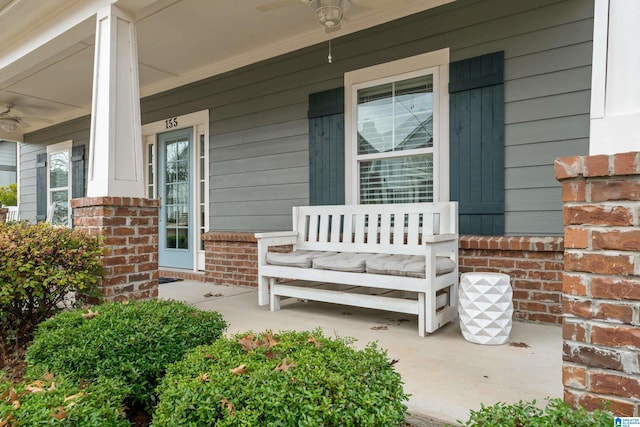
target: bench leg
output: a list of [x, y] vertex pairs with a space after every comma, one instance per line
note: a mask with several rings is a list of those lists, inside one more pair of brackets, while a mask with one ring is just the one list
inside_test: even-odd
[[436, 291], [430, 291], [430, 294], [423, 305], [424, 309], [426, 312], [425, 316], [426, 320], [425, 328], [427, 333], [431, 333], [435, 331], [439, 326], [437, 321], [436, 306]]
[[258, 302], [259, 306], [263, 306], [269, 303], [269, 277], [259, 276], [258, 279]]
[[418, 332], [420, 337], [424, 337], [425, 335], [425, 293], [418, 293]]
[[274, 292], [275, 278], [269, 278], [270, 292], [270, 311], [276, 311], [280, 310], [280, 296], [274, 294]]

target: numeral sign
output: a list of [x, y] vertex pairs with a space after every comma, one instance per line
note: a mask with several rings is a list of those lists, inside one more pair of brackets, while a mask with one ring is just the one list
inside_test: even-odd
[[177, 117], [173, 117], [165, 120], [165, 128], [168, 129], [177, 128], [178, 126], [178, 124]]

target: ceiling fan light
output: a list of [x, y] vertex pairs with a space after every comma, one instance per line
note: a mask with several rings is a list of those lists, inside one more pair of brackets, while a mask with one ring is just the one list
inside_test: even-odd
[[8, 119], [0, 118], [0, 126], [3, 129], [7, 132], [14, 132], [17, 128], [17, 124], [15, 121]]
[[309, 4], [312, 9], [314, 10], [319, 23], [325, 27], [328, 30], [339, 26], [343, 18], [345, 12], [349, 5], [348, 0], [312, 0]]

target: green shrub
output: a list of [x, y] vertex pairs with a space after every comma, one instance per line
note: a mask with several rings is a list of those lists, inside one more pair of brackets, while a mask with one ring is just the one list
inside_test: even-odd
[[84, 383], [72, 382], [60, 375], [46, 374], [39, 377], [16, 384], [0, 380], [0, 426], [45, 426], [68, 427], [76, 426], [89, 427], [101, 427], [105, 426], [116, 427], [130, 425], [125, 416], [123, 400], [127, 392], [127, 387], [113, 379], [106, 378], [94, 383]]
[[227, 426], [403, 426], [407, 407], [402, 403], [408, 397], [403, 391], [400, 375], [396, 373], [385, 352], [372, 344], [360, 351], [353, 349], [348, 340], [324, 338], [318, 329], [313, 332], [285, 332], [274, 336], [270, 333], [241, 335], [227, 339], [221, 339], [212, 345], [200, 347], [169, 368], [158, 389], [159, 403], [154, 414], [152, 426], [204, 425]]
[[71, 291], [80, 291], [85, 294], [95, 294], [98, 281], [102, 275], [102, 269], [99, 257], [102, 253], [102, 243], [99, 237], [89, 235], [80, 231], [61, 227], [56, 227], [43, 223], [32, 225], [24, 222], [0, 223], [0, 303], [0, 347], [16, 345], [22, 346], [30, 340], [34, 329], [37, 324], [58, 312]]
[[14, 183], [7, 186], [0, 186], [0, 206], [4, 205], [9, 206], [17, 206], [17, 184]]
[[512, 405], [500, 403], [487, 407], [481, 404], [481, 409], [477, 411], [472, 411], [469, 419], [463, 426], [490, 427], [496, 426], [505, 427], [553, 427], [557, 426], [572, 427], [608, 427], [613, 425], [613, 417], [611, 413], [605, 410], [597, 410], [593, 412], [589, 412], [582, 408], [575, 409], [570, 406], [560, 399], [550, 399], [544, 410], [535, 406], [536, 402], [522, 402]]
[[129, 403], [133, 406], [142, 406], [149, 411], [155, 401], [154, 390], [159, 380], [164, 374], [166, 366], [181, 359], [186, 352], [199, 345], [208, 344], [219, 338], [227, 325], [219, 313], [200, 311], [181, 302], [169, 301], [134, 301], [127, 303], [109, 303], [88, 309], [64, 312], [40, 324], [27, 353], [27, 373], [34, 367], [42, 368], [61, 373], [73, 380], [92, 380], [104, 377], [118, 379], [132, 388]]

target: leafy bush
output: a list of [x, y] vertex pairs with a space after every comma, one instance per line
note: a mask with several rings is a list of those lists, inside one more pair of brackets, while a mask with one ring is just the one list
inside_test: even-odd
[[402, 403], [408, 397], [403, 391], [400, 377], [383, 351], [372, 344], [360, 351], [353, 349], [350, 341], [339, 339], [333, 340], [323, 337], [320, 330], [312, 332], [286, 332], [275, 335], [265, 333], [255, 336], [251, 333], [217, 341], [214, 345], [200, 347], [169, 368], [159, 387], [159, 403], [154, 414], [152, 427], [184, 425], [247, 426], [403, 426], [407, 407]]
[[14, 183], [7, 186], [0, 186], [0, 206], [4, 205], [9, 206], [17, 206], [17, 184]]
[[0, 349], [7, 347], [24, 346], [31, 338], [35, 326], [40, 322], [58, 312], [71, 291], [80, 291], [86, 294], [96, 294], [98, 280], [102, 277], [102, 269], [99, 258], [102, 253], [102, 240], [98, 237], [89, 235], [78, 230], [56, 227], [43, 223], [32, 225], [25, 222], [0, 223], [0, 311]]
[[553, 427], [557, 426], [572, 427], [608, 427], [613, 425], [613, 417], [610, 412], [603, 410], [597, 410], [593, 412], [589, 412], [582, 408], [575, 409], [560, 399], [550, 399], [544, 410], [537, 407], [535, 400], [530, 403], [521, 401], [517, 404], [511, 405], [500, 403], [487, 407], [481, 404], [481, 409], [477, 411], [472, 411], [469, 419], [463, 426], [490, 427], [496, 426], [507, 427]]
[[47, 374], [16, 384], [0, 380], [0, 426], [48, 426], [69, 427], [73, 426], [94, 427], [110, 426], [115, 427], [131, 425], [126, 419], [124, 413], [123, 399], [127, 393], [127, 388], [115, 380], [106, 378], [94, 383], [82, 383], [72, 382], [60, 375]]
[[148, 410], [155, 402], [154, 390], [159, 380], [164, 374], [166, 366], [181, 359], [186, 352], [199, 345], [208, 344], [219, 338], [227, 325], [219, 313], [200, 311], [181, 302], [163, 301], [137, 301], [137, 302], [105, 304], [88, 309], [64, 312], [44, 322], [39, 326], [32, 343], [27, 352], [27, 373], [35, 366], [62, 373], [72, 380], [93, 380], [104, 377], [118, 379], [132, 388], [129, 403], [133, 406], [142, 406]]

